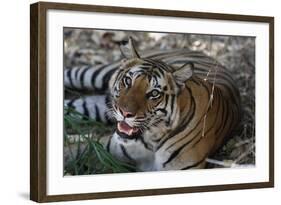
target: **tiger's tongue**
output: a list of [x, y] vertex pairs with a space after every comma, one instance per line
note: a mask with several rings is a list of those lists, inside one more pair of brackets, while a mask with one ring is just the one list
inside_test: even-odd
[[129, 126], [126, 122], [122, 121], [123, 122], [118, 122], [117, 127], [119, 131], [124, 133], [130, 136], [131, 135], [135, 132], [139, 131], [138, 130], [137, 128], [133, 128]]

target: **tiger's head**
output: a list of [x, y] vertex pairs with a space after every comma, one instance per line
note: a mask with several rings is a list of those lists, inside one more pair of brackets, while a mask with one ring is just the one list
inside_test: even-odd
[[185, 82], [192, 76], [193, 70], [193, 63], [186, 64], [178, 69], [175, 69], [160, 61], [145, 58], [141, 58], [134, 46], [133, 41], [130, 37], [127, 46], [121, 46], [121, 50], [125, 58], [122, 62], [120, 67], [113, 75], [110, 81], [111, 104], [113, 116], [117, 122], [117, 132], [120, 136], [131, 139], [135, 138], [144, 132], [153, 128], [166, 129], [172, 129], [177, 122], [179, 114], [177, 99], [177, 97], [184, 87]]

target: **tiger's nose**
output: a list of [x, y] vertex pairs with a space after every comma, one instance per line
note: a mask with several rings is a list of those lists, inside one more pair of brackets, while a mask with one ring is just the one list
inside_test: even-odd
[[133, 117], [136, 115], [134, 113], [127, 111], [124, 110], [120, 108], [120, 111], [123, 116], [127, 118]]

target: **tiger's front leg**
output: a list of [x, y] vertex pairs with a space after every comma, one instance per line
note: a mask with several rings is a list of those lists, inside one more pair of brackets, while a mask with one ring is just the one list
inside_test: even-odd
[[102, 143], [105, 148], [105, 149], [118, 159], [125, 162], [132, 164], [137, 167], [137, 171], [153, 171], [154, 169], [154, 153], [149, 145], [144, 142], [142, 138], [130, 139], [125, 139], [121, 137], [115, 132], [112, 136], [108, 137], [103, 137], [100, 139], [101, 145]]
[[168, 164], [166, 164], [168, 157], [164, 157], [165, 155], [166, 154], [162, 154], [156, 153], [155, 156], [154, 170], [156, 171], [160, 171], [179, 170], [197, 169], [201, 169], [205, 168], [206, 164], [205, 156], [204, 158], [201, 158], [197, 155], [193, 157], [187, 157], [187, 159], [180, 159], [172, 163]]

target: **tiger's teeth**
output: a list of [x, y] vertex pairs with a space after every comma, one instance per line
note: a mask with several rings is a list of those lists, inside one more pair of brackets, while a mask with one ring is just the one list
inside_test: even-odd
[[128, 134], [128, 135], [132, 135], [133, 131], [133, 129], [130, 129], [129, 133]]

